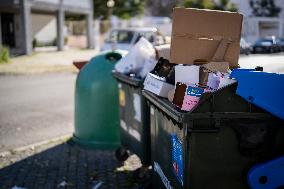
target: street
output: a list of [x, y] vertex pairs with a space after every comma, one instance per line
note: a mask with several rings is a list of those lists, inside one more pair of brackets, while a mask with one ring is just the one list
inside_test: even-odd
[[73, 133], [73, 107], [74, 87], [76, 74], [68, 73], [55, 73], [53, 74], [25, 75], [0, 75], [0, 152], [14, 148], [20, 147], [56, 137]]
[[[73, 130], [74, 89], [76, 74], [72, 73], [51, 73], [49, 74], [19, 75], [0, 75], [0, 152], [50, 139], [67, 134], [72, 134]], [[239, 62], [242, 68], [253, 68], [256, 66], [263, 66], [265, 71], [284, 73], [284, 54], [273, 54], [269, 55], [241, 55]]]
[[276, 53], [274, 54], [253, 54], [248, 56], [244, 55], [241, 55], [239, 62], [240, 66], [244, 68], [254, 68], [257, 66], [262, 66], [266, 72], [284, 73], [284, 54], [282, 53]]

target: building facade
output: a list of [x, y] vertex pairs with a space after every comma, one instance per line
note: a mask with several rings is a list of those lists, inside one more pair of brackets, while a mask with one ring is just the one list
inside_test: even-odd
[[243, 27], [242, 34], [249, 42], [254, 43], [257, 39], [262, 38], [268, 36], [275, 36], [279, 38], [284, 38], [284, 1], [282, 0], [275, 0], [275, 4], [279, 7], [280, 7], [282, 11], [280, 13], [278, 17], [257, 17], [252, 14], [252, 10], [249, 4], [249, 0], [229, 0], [233, 3], [236, 4], [238, 8], [240, 13], [244, 15]]
[[9, 46], [10, 50], [13, 54], [32, 54], [33, 46], [32, 44], [35, 38], [39, 38], [45, 41], [52, 39], [56, 40], [58, 50], [63, 50], [64, 46], [64, 25], [65, 15], [84, 15], [87, 23], [87, 30], [86, 34], [87, 36], [88, 48], [94, 48], [93, 21], [93, 0], [22, 0], [0, 0], [0, 44], [7, 46]]

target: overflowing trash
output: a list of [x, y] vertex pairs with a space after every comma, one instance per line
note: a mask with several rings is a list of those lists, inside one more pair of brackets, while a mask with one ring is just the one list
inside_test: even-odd
[[161, 97], [166, 97], [176, 105], [179, 109], [186, 111], [190, 111], [194, 106], [198, 104], [200, 98], [203, 93], [213, 92], [226, 86], [236, 82], [236, 81], [230, 78], [230, 74], [229, 63], [223, 60], [226, 50], [222, 50], [223, 48], [227, 48], [229, 43], [225, 40], [221, 40], [212, 59], [210, 62], [204, 61], [202, 63], [199, 61], [193, 63], [193, 65], [183, 64], [174, 64], [169, 62], [169, 60], [162, 58], [159, 59], [155, 67], [147, 76], [144, 83], [144, 89], [152, 92]]
[[[115, 69], [118, 72], [135, 77], [145, 79], [144, 84], [144, 89], [152, 92], [161, 97], [167, 98], [182, 110], [189, 111], [197, 104], [201, 95], [208, 92], [213, 92], [237, 81], [230, 78], [229, 63], [221, 59], [224, 55], [225, 51], [221, 51], [220, 49], [224, 48], [224, 45], [229, 43], [222, 39], [213, 57], [212, 61], [208, 62], [204, 61], [203, 62], [197, 61], [193, 65], [172, 63], [167, 59], [159, 56], [169, 57], [169, 46], [165, 45], [162, 47], [153, 47], [145, 38], [141, 38], [130, 52], [116, 64]], [[193, 93], [198, 89], [198, 95]], [[157, 57], [160, 57], [157, 62]], [[183, 90], [180, 89], [181, 86]], [[186, 107], [188, 108], [181, 108]]]
[[[197, 105], [202, 94], [213, 92], [233, 83], [237, 81], [230, 78], [231, 69], [236, 68], [239, 54], [239, 38], [241, 30], [242, 20], [242, 16], [238, 14], [217, 13], [225, 18], [216, 24], [224, 24], [234, 22], [229, 31], [223, 27], [205, 30], [200, 30], [198, 26], [198, 20], [211, 17], [216, 17], [220, 16], [208, 11], [202, 12], [192, 9], [184, 9], [174, 8], [173, 32], [171, 45], [164, 45], [153, 47], [152, 44], [142, 37], [129, 52], [129, 53], [116, 64], [115, 71], [138, 78], [145, 79], [144, 84], [144, 89], [164, 98], [168, 98], [178, 108], [184, 111], [189, 111]], [[184, 27], [174, 20], [180, 20], [185, 21], [187, 18], [197, 25]], [[184, 40], [189, 42], [185, 44]], [[221, 36], [216, 36], [217, 33]], [[188, 36], [190, 32], [192, 35]]]
[[[195, 9], [175, 8], [173, 14], [173, 23], [171, 44], [157, 47], [152, 46], [146, 39], [141, 38], [128, 55], [115, 66], [116, 71], [133, 78], [139, 78], [139, 82], [144, 79], [142, 95], [140, 89], [141, 85], [134, 86], [135, 81], [116, 75], [121, 92], [119, 98], [123, 98], [120, 123], [122, 130], [130, 132], [124, 143], [133, 143], [140, 140], [144, 134], [148, 145], [150, 142], [151, 164], [154, 172], [152, 178], [154, 188], [221, 188], [247, 188], [248, 184], [253, 188], [259, 188], [259, 184], [268, 188], [271, 183], [266, 180], [262, 181], [263, 167], [267, 170], [267, 177], [271, 177], [275, 171], [274, 168], [283, 162], [284, 129], [283, 125], [284, 115], [283, 87], [284, 75], [279, 74], [265, 73], [261, 68], [251, 69], [240, 69], [238, 63], [242, 22], [243, 16], [238, 13]], [[127, 106], [125, 98], [125, 90], [130, 100], [136, 93], [135, 89], [139, 88], [140, 98], [148, 102], [144, 105], [147, 109], [150, 123], [136, 128], [136, 122], [127, 120], [125, 115], [131, 115], [127, 109], [132, 106], [130, 101]], [[283, 167], [277, 176], [277, 182], [273, 180], [273, 188], [284, 185]], [[142, 136], [138, 128], [147, 128]], [[123, 83], [128, 83], [129, 87], [121, 87]]]

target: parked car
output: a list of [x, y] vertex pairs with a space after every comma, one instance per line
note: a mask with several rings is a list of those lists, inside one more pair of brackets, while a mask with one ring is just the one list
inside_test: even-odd
[[257, 40], [255, 44], [253, 46], [253, 52], [256, 53], [271, 53], [280, 52], [281, 50], [281, 48], [279, 44], [274, 36], [270, 36], [272, 37], [268, 37]]
[[249, 43], [242, 37], [240, 41], [240, 54], [244, 54], [249, 55], [251, 53], [252, 49], [251, 44]]
[[102, 51], [107, 50], [115, 49], [128, 50], [143, 36], [144, 37], [150, 42], [154, 45], [158, 45], [165, 44], [167, 40], [166, 41], [166, 37], [161, 34], [156, 28], [150, 28], [142, 27], [144, 28], [138, 27], [140, 28], [132, 28], [114, 29], [111, 31], [109, 37], [106, 39], [104, 44], [101, 49]]
[[284, 51], [284, 38], [280, 38], [278, 41], [279, 46], [280, 44], [281, 51]]

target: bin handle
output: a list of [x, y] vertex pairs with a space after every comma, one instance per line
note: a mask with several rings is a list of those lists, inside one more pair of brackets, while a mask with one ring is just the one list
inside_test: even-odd
[[202, 129], [196, 128], [194, 128], [193, 120], [189, 121], [188, 125], [187, 123], [187, 129], [188, 127], [187, 131], [191, 133], [216, 133], [220, 131], [221, 119], [212, 119], [214, 120], [214, 124], [211, 124], [210, 127]]

